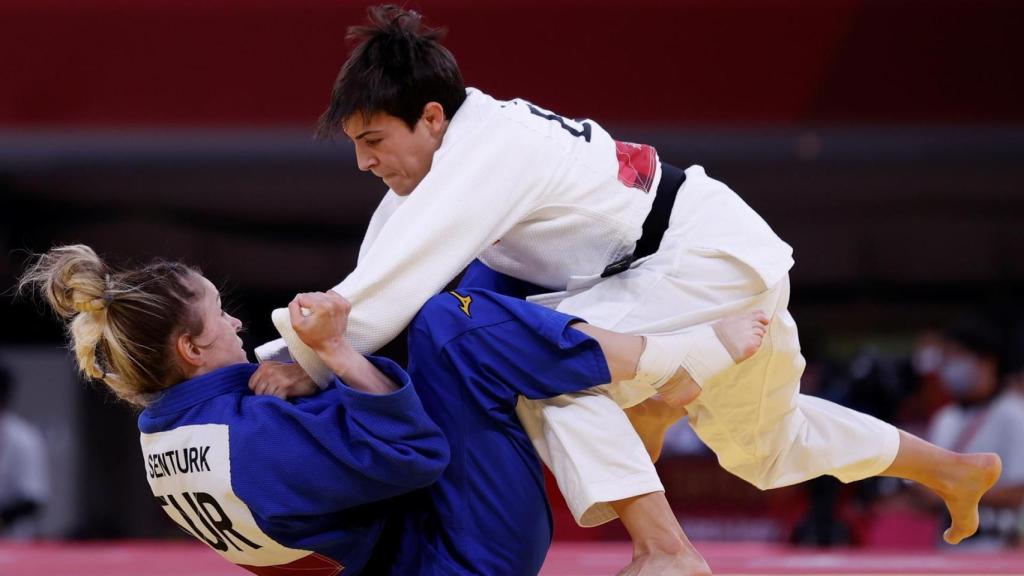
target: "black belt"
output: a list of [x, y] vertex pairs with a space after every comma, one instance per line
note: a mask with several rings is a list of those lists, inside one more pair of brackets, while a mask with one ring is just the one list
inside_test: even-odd
[[634, 253], [610, 265], [602, 272], [601, 277], [609, 277], [627, 270], [634, 261], [654, 253], [658, 250], [664, 234], [668, 227], [670, 218], [676, 195], [686, 178], [685, 172], [681, 169], [666, 163], [661, 163], [662, 172], [661, 177], [651, 209], [642, 226], [642, 234], [635, 247]]

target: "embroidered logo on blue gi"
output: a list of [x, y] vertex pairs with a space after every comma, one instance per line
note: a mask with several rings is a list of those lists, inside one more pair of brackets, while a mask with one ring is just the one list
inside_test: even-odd
[[472, 296], [463, 296], [454, 291], [448, 292], [459, 301], [461, 311], [468, 317], [471, 318], [470, 307], [472, 300]]

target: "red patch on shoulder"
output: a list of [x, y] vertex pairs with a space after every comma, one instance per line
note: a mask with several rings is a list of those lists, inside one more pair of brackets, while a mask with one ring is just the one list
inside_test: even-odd
[[626, 186], [639, 189], [647, 193], [651, 190], [656, 171], [657, 154], [653, 146], [616, 141], [616, 154], [619, 166], [618, 179]]

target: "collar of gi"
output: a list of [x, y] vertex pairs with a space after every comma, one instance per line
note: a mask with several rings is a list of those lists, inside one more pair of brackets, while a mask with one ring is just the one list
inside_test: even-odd
[[238, 392], [248, 392], [248, 382], [258, 365], [249, 363], [241, 363], [228, 366], [190, 379], [173, 386], [163, 392], [160, 397], [146, 408], [145, 412], [152, 416], [171, 414], [191, 407], [223, 394]]

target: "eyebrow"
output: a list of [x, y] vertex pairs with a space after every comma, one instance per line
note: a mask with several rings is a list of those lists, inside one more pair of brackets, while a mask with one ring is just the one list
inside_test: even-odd
[[379, 129], [370, 129], [364, 131], [358, 135], [353, 138], [353, 140], [359, 140], [363, 138], [365, 136], [371, 133], [380, 132], [383, 130]]

